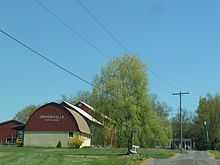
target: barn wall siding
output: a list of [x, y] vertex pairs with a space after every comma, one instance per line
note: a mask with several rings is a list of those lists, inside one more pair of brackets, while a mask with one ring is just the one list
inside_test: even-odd
[[59, 141], [61, 141], [62, 145], [62, 147], [68, 147], [69, 132], [25, 132], [24, 137], [24, 145], [26, 146], [30, 146], [47, 147], [56, 147]]
[[[36, 132], [26, 131], [24, 135], [24, 145], [27, 146], [45, 147], [56, 147], [59, 141], [61, 141], [62, 145], [62, 147], [69, 147], [68, 143], [69, 141], [69, 132]], [[78, 136], [78, 134], [83, 141], [81, 147], [86, 147], [91, 145], [91, 140], [90, 138], [85, 136], [81, 134], [75, 133], [74, 136]]]
[[1, 123], [0, 124], [0, 144], [4, 144], [8, 143], [7, 140], [7, 139], [11, 138], [10, 139], [14, 138], [12, 139], [16, 139], [17, 134], [17, 130], [14, 128], [16, 127], [23, 124], [24, 123], [21, 123], [15, 120], [11, 120]]

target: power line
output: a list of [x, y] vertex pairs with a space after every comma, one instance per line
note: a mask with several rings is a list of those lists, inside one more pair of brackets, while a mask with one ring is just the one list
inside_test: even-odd
[[75, 30], [62, 19], [54, 12], [45, 5], [40, 1], [38, 0], [34, 0], [40, 7], [52, 16], [61, 24], [69, 31], [70, 31], [72, 35], [76, 36], [86, 43], [91, 47], [95, 49], [100, 55], [105, 56], [106, 56], [95, 44], [90, 41], [84, 36], [80, 33]]
[[[18, 39], [1, 28], [0, 29], [0, 33], [1, 33], [10, 39], [14, 41], [31, 52], [37, 56], [41, 57], [42, 59], [58, 68], [59, 69], [74, 77], [87, 84], [93, 87], [95, 87], [95, 85], [89, 81], [83, 78], [77, 74], [71, 71], [65, 67], [59, 64], [55, 61], [49, 58], [44, 55], [27, 44]], [[144, 106], [138, 105], [138, 107], [142, 108], [146, 108]], [[118, 98], [113, 95], [113, 99], [118, 99]], [[101, 89], [101, 87], [98, 87], [98, 89]]]
[[[42, 59], [58, 68], [59, 69], [78, 79], [83, 82], [93, 87], [95, 87], [95, 85], [87, 80], [76, 74], [71, 71], [63, 66], [59, 64], [53, 60], [47, 57], [38, 51], [34, 49], [25, 43], [15, 37], [2, 29], [1, 27], [0, 29], [0, 33], [1, 33], [10, 39], [16, 42], [20, 45], [28, 50], [37, 56], [41, 57]], [[114, 96], [113, 97], [114, 99], [118, 99]], [[101, 87], [98, 87], [98, 89], [101, 89]], [[140, 106], [141, 108], [143, 107], [141, 106]]]
[[[34, 0], [39, 6], [51, 15], [60, 23], [67, 29], [71, 32], [72, 35], [76, 35], [82, 40], [92, 47], [100, 54], [103, 56], [106, 56], [98, 47], [88, 40], [80, 33], [76, 31], [62, 19], [54, 12], [45, 5], [39, 0]], [[88, 14], [101, 28], [111, 37], [113, 41], [117, 43], [120, 48], [127, 52], [128, 52], [128, 48], [115, 36], [113, 32], [108, 29], [91, 11], [87, 6], [83, 4], [81, 0], [76, 0], [81, 7], [82, 8], [88, 13]], [[148, 70], [153, 76], [159, 80], [161, 80], [160, 76], [155, 72], [152, 69], [148, 68]], [[178, 89], [174, 84], [167, 80], [167, 85], [172, 87]]]
[[[126, 52], [128, 52], [128, 49], [122, 42], [119, 38], [115, 36], [113, 32], [108, 29], [106, 25], [101, 22], [96, 15], [94, 15], [92, 11], [80, 0], [76, 0], [76, 1], [79, 5], [90, 17], [90, 18], [106, 32], [106, 34], [108, 34], [113, 41]], [[150, 73], [151, 72], [156, 78], [161, 79], [158, 75], [157, 73], [150, 69], [148, 69]], [[167, 84], [172, 87], [177, 89], [175, 85], [167, 80]]]
[[111, 31], [97, 18], [86, 5], [83, 4], [81, 0], [76, 0], [81, 7], [93, 20], [95, 22], [109, 35], [112, 40], [116, 42], [119, 46], [120, 47], [126, 52], [128, 52], [128, 48], [114, 35], [112, 31]]
[[0, 28], [0, 32], [4, 35], [18, 43], [20, 45], [32, 52], [34, 54], [40, 57], [44, 60], [53, 65], [59, 69], [78, 79], [91, 86], [93, 86], [93, 84], [80, 76], [74, 73], [68, 69], [63, 66], [59, 64], [53, 60], [47, 57], [38, 51], [27, 45], [27, 44], [16, 38], [7, 32]]

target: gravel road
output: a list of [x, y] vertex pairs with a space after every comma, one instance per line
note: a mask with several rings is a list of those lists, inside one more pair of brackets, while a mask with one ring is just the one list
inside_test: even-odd
[[175, 158], [170, 159], [166, 159], [162, 160], [163, 159], [156, 160], [152, 160], [150, 163], [150, 165], [217, 165], [217, 162], [213, 159], [208, 156], [208, 152], [204, 151], [193, 151], [185, 154], [181, 154], [179, 155]]

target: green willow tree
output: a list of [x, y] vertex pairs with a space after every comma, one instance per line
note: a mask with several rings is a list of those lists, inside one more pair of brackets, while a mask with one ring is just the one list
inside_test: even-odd
[[59, 100], [59, 102], [62, 101], [66, 101], [72, 104], [76, 104], [77, 102], [82, 101], [88, 104], [91, 104], [91, 93], [88, 91], [80, 91], [74, 96], [67, 96], [63, 95], [61, 100]]
[[127, 55], [114, 59], [109, 63], [102, 69], [100, 74], [96, 76], [94, 83], [95, 86], [92, 93], [92, 101], [97, 110], [98, 111], [110, 117], [112, 121], [105, 124], [105, 131], [107, 132], [103, 133], [105, 142], [107, 144], [112, 140], [112, 136], [115, 136], [115, 141], [116, 145], [120, 147], [129, 145], [131, 144], [130, 140], [133, 135], [134, 141], [142, 146], [163, 145], [167, 142], [168, 138], [165, 132], [165, 128], [161, 125], [162, 121], [152, 109], [151, 104], [150, 97], [148, 93], [148, 83], [146, 66], [142, 64], [140, 60], [135, 56], [129, 56]]
[[[151, 108], [153, 112], [155, 117], [154, 116], [155, 121], [150, 123], [156, 124], [158, 128], [158, 123], [160, 128], [161, 127], [162, 128], [156, 129], [157, 133], [153, 133], [159, 138], [160, 146], [161, 144], [163, 145], [167, 144], [167, 143], [170, 139], [172, 136], [172, 127], [171, 123], [169, 119], [169, 113], [171, 112], [171, 108], [165, 103], [158, 100], [158, 98], [154, 95], [155, 96], [151, 96]], [[154, 144], [157, 145], [159, 144]]]

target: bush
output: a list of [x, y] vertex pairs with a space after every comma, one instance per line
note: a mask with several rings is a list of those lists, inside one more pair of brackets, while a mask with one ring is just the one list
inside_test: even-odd
[[61, 141], [58, 141], [56, 148], [62, 148], [62, 144]]
[[70, 147], [74, 148], [78, 148], [76, 149], [80, 148], [81, 144], [82, 146], [83, 140], [79, 137], [81, 136], [77, 136], [73, 137], [69, 139], [69, 143]]

